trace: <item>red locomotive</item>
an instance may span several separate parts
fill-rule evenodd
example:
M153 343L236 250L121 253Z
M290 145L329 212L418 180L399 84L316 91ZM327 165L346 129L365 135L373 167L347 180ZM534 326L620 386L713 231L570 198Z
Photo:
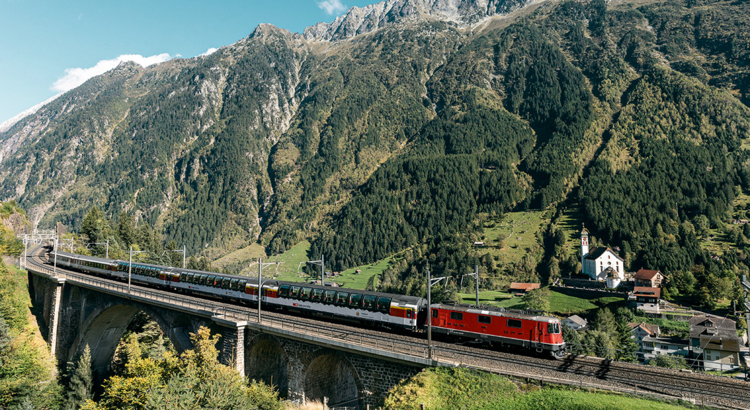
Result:
M498 309L438 304L431 305L433 332L441 334L488 341L508 345L516 345L539 352L548 351L555 357L563 357L565 350L565 344L562 336L560 323L557 318Z

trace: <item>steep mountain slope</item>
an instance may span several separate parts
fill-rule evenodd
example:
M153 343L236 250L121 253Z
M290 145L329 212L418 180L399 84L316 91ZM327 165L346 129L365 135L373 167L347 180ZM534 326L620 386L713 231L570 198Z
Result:
M521 2L392 0L353 10L332 22L315 25L300 35L262 24L247 38L206 57L172 61L148 68L126 63L64 95L0 135L0 199L17 199L42 226L58 220L76 226L92 204L115 216L125 210L163 231L167 238L212 258L259 241L269 253L279 253L308 238L314 255L324 253L334 269L369 263L411 247L405 261L387 272L384 282L395 290L417 292L416 266L427 260L438 269L457 275L466 265L480 263L493 275L508 274L470 248L484 221L515 209L549 209L553 226L568 203L581 203L584 221L606 243L617 245L633 268L689 269L696 263L745 269L743 247L717 264L699 247L699 223L720 228L737 195L750 188L748 85L750 38L743 16L750 14L750 1L699 3L695 1L607 6L603 0L525 5ZM541 258L566 259L550 245ZM539 268L534 275L556 274Z

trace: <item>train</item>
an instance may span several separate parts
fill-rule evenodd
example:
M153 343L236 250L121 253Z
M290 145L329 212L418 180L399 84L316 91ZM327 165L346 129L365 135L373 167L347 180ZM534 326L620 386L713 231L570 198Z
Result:
M363 325L377 326L396 331L424 332L428 324L427 316L430 311L432 332L447 339L478 340L493 344L518 346L539 353L549 353L552 357L559 358L565 355L566 348L558 318L533 313L497 308L435 303L428 307L427 299L420 297L268 279L262 281L259 288L258 278L142 263L108 259L53 250L48 253L48 263L77 272L124 281L130 281L134 284L202 297L206 297L243 305L257 305L259 294L264 308L285 312L303 314L356 322Z

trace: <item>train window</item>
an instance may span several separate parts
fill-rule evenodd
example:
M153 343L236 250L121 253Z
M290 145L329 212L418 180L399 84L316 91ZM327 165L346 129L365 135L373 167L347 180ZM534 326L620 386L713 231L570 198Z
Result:
M203 274L201 275L199 280L201 285L206 285L208 281L208 275Z
M197 282L196 277L197 276L192 273L187 273L187 282L193 284L194 284Z
M212 287L215 286L216 278L217 277L213 275L209 275L207 279L207 285Z
M356 309L361 308L362 304L361 306L363 295L361 294L351 294L349 301L349 306L350 308L354 308Z
M438 310L436 309L432 309L432 316L433 318L437 318L438 316Z
M548 323L547 328L548 333L553 334L561 333L560 332L560 327L559 323Z
M450 319L455 320L463 320L463 313L459 312L450 312Z
M312 292L312 288L306 287L300 291L300 300L306 301L309 300Z
M231 288L230 287L230 278L226 278L226 277L222 279L222 288L227 289Z
M179 276L180 280L180 282L186 282L187 276L185 273L181 273Z
M290 293L290 298L298 298L301 288L300 286L291 286Z
M279 296L283 298L285 298L289 297L289 293L291 286L289 285L281 285L279 288Z
M230 283L230 288L233 290L238 290L238 286L239 280L237 279L232 279Z
M311 301L316 302L321 302L322 300L323 295L324 291L323 289L314 289L312 293L312 296Z
M347 292L337 292L336 300L335 305L340 306L346 306L348 301L349 293Z
M510 327L517 328L521 328L522 326L522 321L520 320L512 319L508 319L507 322L507 326Z
M326 290L324 294L324 297L323 302L327 304L331 304L334 303L336 292L337 291L331 290Z
M413 313L412 309L406 309L406 312L407 318L412 318L412 311Z
M390 313L391 298L379 297L377 300L377 310L383 313Z
M247 281L245 280L240 280L239 283L239 290L244 293L246 289Z
M478 315L478 321L479 323L490 324L491 322L491 316Z
M373 295L365 295L363 301L363 306L362 304L363 309L364 309L372 311L376 311L377 309L377 303L376 305L377 296Z

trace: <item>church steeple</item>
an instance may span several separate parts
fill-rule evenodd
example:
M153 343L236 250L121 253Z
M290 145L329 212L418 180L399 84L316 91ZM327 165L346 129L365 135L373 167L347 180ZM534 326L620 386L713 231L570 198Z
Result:
M585 263L585 257L588 255L589 251L589 237L588 232L585 227L585 224L582 224L583 226L581 233L581 262L582 270Z

